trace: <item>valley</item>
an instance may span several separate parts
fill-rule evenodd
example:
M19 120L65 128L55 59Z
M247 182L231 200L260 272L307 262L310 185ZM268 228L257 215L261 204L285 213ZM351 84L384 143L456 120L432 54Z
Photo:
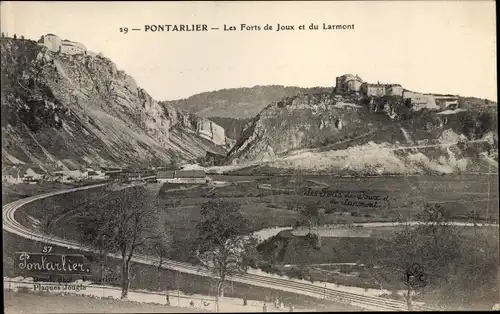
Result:
M373 223L382 221L391 222L417 217L426 203L440 203L449 214L450 220L469 222L472 217L476 223L496 223L498 228L498 211L491 210L498 207L498 176L459 175L429 177L411 176L368 178L337 178L329 176L235 176L219 175L212 178L218 182L227 182L222 186L196 185L186 189L178 188L183 185L148 183L145 188L157 194L157 205L167 223L173 239L169 255L174 260L197 263L193 252L196 225L200 218L200 208L202 204L213 198L231 201L240 205L242 214L250 221L250 230L258 231L280 226L293 228L297 231L282 231L273 236L270 232L259 247L259 267L266 272L276 273L295 278L321 282L327 280L329 286L354 290L358 287L366 290L369 295L379 290L379 285L360 265L368 263L376 256L377 248L393 235L394 231ZM68 212L73 212L71 216L59 220L49 229L42 229L66 239L80 239L73 217L78 217L79 210L85 210L87 204L108 194L123 193L127 190L105 190L101 188L91 193L85 192L77 197L71 195L43 200L39 203L28 204L24 210L16 212L16 219L24 224L32 224L30 217L40 222L49 221ZM331 199L346 191L354 195L374 195L388 200L381 209L358 207L332 203ZM302 205L320 209L317 224L311 231L321 236L321 249L316 248L309 238L305 217L295 208ZM361 223L371 223L368 236L360 235L355 225ZM314 266L327 263L351 263L359 266L341 266L339 274L338 267ZM328 226L337 231L337 235L319 233L320 226ZM491 238L495 233L479 226L479 231ZM468 234L474 238L475 231L467 226ZM394 283L384 288L390 291L398 286ZM489 184L491 189L490 195L483 195ZM316 189L319 193L309 193L306 189ZM472 210L477 216L470 216ZM39 215L43 212L50 215ZM351 234L345 234L348 229Z
M486 99L410 91L398 84L364 82L358 75L343 74L329 87L303 87L275 85L233 88L201 93L182 100L157 101L105 55L90 53L65 53L52 49L46 40L58 37L49 33L37 41L2 37L2 163L4 234L4 260L9 276L17 275L12 253L22 249L39 251L45 242L56 246L59 253L89 252L93 277L102 279L105 273L118 280L112 283L122 299L142 289L149 293L180 290L189 295L237 298L237 303L248 298L260 305L280 299L305 309L333 309L342 311L411 309L489 310L498 297L498 236L499 212L497 103ZM219 259L204 265L203 254ZM350 27L330 24L329 30ZM225 274L229 264L238 270ZM150 27L149 31L161 31L161 27ZM406 273L413 271L411 282Z

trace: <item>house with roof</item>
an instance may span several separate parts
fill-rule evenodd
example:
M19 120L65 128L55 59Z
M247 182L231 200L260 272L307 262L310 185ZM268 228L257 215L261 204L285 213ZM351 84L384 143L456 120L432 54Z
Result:
M49 34L44 35L38 40L38 44L46 47L50 50L54 52L60 52L61 48L62 40L56 35L51 33L47 33Z
M456 109L459 105L459 98L458 96L450 95L434 95L434 98L437 106L441 109Z
M386 95L386 89L387 85L378 83L377 84L369 83L363 83L361 86L361 92L364 96L369 97L382 97Z
M87 49L86 48L83 44L65 39L66 40L62 40L61 45L61 53L70 54L70 55L81 54L85 54Z
M73 161L69 159L58 160L57 165L60 169L61 170L54 171L54 174L59 177L64 181L72 181L72 180L84 177L85 169L80 166Z
M23 182L24 170L19 167L15 166L13 167L3 167L2 170L2 182L13 184L18 184Z
M71 55L80 54L86 54L87 50L83 44L65 39L63 40L56 35L51 33L44 35L38 40L38 45L44 46L53 52L57 52Z
M46 173L40 166L32 164L26 164L28 165L23 165L22 169L23 175L23 182L32 183L32 184L46 178Z
M173 183L175 178L175 171L158 171L157 174L157 182L160 183L164 183L168 182Z
M406 99L410 99L412 105L412 109L415 110L419 110L424 108L435 109L439 109L439 108L436 104L436 103L435 99L433 95L414 92L408 90L404 90L403 94L403 98Z
M386 85L386 95L389 96L402 96L403 94L404 88L399 84L390 84Z
M336 82L335 91L340 94L356 94L360 92L363 81L357 74L355 75L349 74L345 74L339 77L336 77Z
M100 167L96 166L91 166L93 167L86 167L84 173L83 172L84 177L85 177L92 180L102 180L107 178L106 174L105 173Z

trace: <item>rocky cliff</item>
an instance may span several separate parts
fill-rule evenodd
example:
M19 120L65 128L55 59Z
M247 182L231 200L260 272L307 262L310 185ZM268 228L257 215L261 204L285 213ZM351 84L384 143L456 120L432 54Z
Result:
M329 93L317 93L284 98L270 104L251 121L243 131L241 136L229 153L226 162L233 165L252 164L259 164L278 168L301 169L341 174L385 174L442 173L498 170L498 133L496 107L491 107L487 110L467 110L463 109L438 111L428 109L416 111L401 99L391 97L369 102L358 99L352 99Z
M167 163L174 155L176 159L191 160L206 155L207 151L223 155L229 147L223 129L212 122L167 105L160 106L145 90L137 86L133 78L117 68L112 61L102 56L78 55L71 56L52 52L32 41L2 38L1 47L2 82L2 159L4 163L26 163L49 164L61 159L74 159L78 164L93 163L108 165L158 165Z

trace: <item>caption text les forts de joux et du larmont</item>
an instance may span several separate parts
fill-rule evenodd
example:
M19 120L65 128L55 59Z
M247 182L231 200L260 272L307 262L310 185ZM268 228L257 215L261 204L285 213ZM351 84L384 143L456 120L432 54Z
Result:
M139 32L143 31L148 33L163 32L199 32L218 31L233 32L272 31L276 32L297 31L310 31L323 30L330 31L355 30L355 24L337 24L325 23L293 24L280 24L280 23L260 25L242 23L237 25L229 24L224 24L221 26L210 26L207 24L149 24L145 25L141 28L124 27L120 27L119 31L125 34L132 31Z

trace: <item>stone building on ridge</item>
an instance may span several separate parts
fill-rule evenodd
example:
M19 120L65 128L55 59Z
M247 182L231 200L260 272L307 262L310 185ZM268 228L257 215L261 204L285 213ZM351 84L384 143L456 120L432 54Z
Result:
M57 35L49 33L49 34L44 35L38 40L38 44L46 47L50 50L54 52L58 52L71 55L82 54L86 54L87 50L85 46L80 43L67 40L61 40Z
M363 82L362 80L358 75L346 74L339 77L336 77L336 84L335 89L336 93L343 94L359 94Z

